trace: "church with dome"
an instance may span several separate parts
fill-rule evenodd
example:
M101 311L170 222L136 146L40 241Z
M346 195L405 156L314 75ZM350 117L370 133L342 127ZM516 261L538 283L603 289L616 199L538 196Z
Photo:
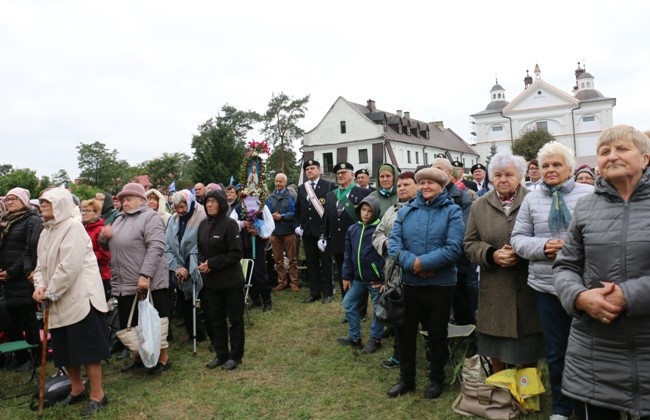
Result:
M471 115L472 133L475 152L480 156L479 161L484 162L494 149L498 151L510 150L513 141L529 130L538 129L547 130L558 141L575 151L578 165L586 163L593 167L596 165L596 143L602 130L613 126L613 109L616 104L615 98L605 96L595 88L594 76L578 63L578 67L575 71L576 82L570 94L543 80L539 65L535 66L534 79L527 70L524 80L524 89L511 101L506 100L506 90L497 81L490 91L490 101L484 110Z

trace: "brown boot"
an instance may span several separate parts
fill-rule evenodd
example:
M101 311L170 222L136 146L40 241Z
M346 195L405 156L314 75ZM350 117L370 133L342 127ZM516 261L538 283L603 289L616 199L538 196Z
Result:
M274 288L271 290L275 291L279 291L283 290L287 287L286 283L284 284L279 284Z
M297 284L291 284L291 288L292 292L299 292L300 290L300 289Z

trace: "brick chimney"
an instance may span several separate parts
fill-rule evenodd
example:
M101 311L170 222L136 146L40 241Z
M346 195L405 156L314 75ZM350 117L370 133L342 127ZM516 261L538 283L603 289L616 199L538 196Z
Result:
M403 115L402 110L396 110L396 114L400 117L404 116Z
M369 99L367 101L367 107L370 112L375 112L376 110L375 100Z
M434 121L430 123L432 124L432 125L440 129L444 129L444 125L443 121Z
M408 119L410 119L410 113L409 111L405 111L404 113L404 117Z

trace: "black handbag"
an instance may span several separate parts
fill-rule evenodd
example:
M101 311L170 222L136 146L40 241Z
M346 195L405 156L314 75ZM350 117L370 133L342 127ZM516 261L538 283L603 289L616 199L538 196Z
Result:
M375 315L379 323L388 327L398 327L404 324L405 306L404 293L401 282L387 288L380 296L375 309Z

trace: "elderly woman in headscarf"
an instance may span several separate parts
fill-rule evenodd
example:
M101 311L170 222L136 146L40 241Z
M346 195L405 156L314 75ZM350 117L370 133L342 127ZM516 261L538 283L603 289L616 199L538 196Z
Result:
M528 261L518 257L510 244L510 236L521 205L528 191L523 184L527 162L520 156L515 156L508 152L499 152L492 157L488 169L490 178L493 182L493 189L472 205L464 240L465 253L472 263L481 265L481 277L479 291L477 325L478 353L490 358L494 373L505 369L505 364L535 366L538 360L543 357L543 342L540 323L535 308L535 293L527 283Z
M49 301L49 326L52 339L54 361L56 366L66 366L71 383L71 392L60 404L71 405L90 400L80 414L87 416L99 411L108 403L102 384L101 360L110 357L108 333L105 314L108 310L99 269L91 240L83 226L73 218L74 206L70 192L60 187L45 192L40 200L42 216L45 222L38 246L38 262L34 276L35 291L32 298L38 302ZM90 383L90 393L86 390L81 374L82 364ZM97 203L96 213L101 208Z
M559 142L549 142L542 147L538 153L538 159L541 169L542 180L540 186L525 196L517 216L510 243L518 256L529 261L528 272L528 285L535 290L537 309L541 324L551 386L553 415L570 417L574 403L561 393L561 382L571 318L564 310L557 296L553 283L552 265L558 253L562 249L574 208L579 199L593 193L593 186L575 183L572 175L575 164L575 156L572 150Z
M199 225L206 217L203 206L199 205L191 191L185 189L172 194L172 203L174 207L175 213L170 219L166 231L166 245L165 254L170 272L174 273L177 285L181 292L181 312L188 335L193 339L193 323L192 310L196 297L202 289L203 281L198 268L198 252L197 237ZM197 339L202 342L205 338L205 333L197 329Z
M167 199L162 193L155 189L148 189L145 193L147 200L148 207L157 212L161 217L163 221L164 226L166 227L171 216L167 209Z
M391 206L398 202L397 187L396 187L398 175L399 175L400 171L397 167L389 163L384 163L378 168L377 175L378 185L377 190L374 191L369 195L378 199L380 204L380 214L380 219Z
M575 181L578 183L586 184L590 185L594 185L595 179L596 177L593 169L588 165L584 164L577 168L575 175Z
M9 318L9 339L13 341L23 339L23 330L27 343L36 344L40 343L39 330L34 303L31 297L34 290L30 276L35 267L36 245L42 226L42 220L31 210L30 201L30 192L26 189L17 187L8 191L4 201L6 210L0 218L0 287L4 289L5 296ZM32 360L27 351L16 353L13 366L19 370L26 370L32 367ZM40 357L33 360L39 363Z
M147 206L144 187L137 183L127 183L117 195L122 204L123 211L113 224L103 228L100 235L100 244L111 251L112 295L118 299L118 310L121 329L126 329L134 299L146 297L148 291L151 291L153 303L161 318L168 317L170 313L168 291L169 281L167 263L164 257L165 245L165 230L161 217ZM171 367L166 342L161 342L162 346L158 363L148 371L149 375L159 374ZM145 366L137 356L128 364L121 371L125 372ZM135 306L131 327L137 325L137 304ZM166 336L167 330L161 333Z

